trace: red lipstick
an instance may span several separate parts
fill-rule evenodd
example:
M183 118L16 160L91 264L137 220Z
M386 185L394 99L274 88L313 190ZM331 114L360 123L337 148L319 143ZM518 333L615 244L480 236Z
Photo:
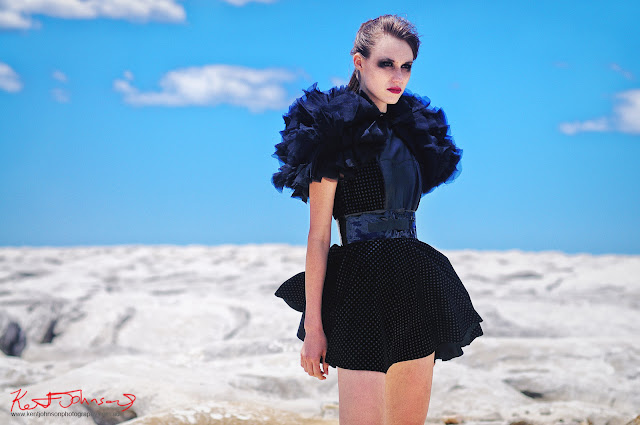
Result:
M401 88L399 87L392 87L387 89L388 90L395 94L399 94L401 92Z

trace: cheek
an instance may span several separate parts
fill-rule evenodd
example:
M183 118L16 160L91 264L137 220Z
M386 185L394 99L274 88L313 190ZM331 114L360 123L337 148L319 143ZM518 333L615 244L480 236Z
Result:
M377 70L379 71L375 73L374 79L380 87L381 86L385 86L387 81L388 81L389 77L388 73L383 70Z

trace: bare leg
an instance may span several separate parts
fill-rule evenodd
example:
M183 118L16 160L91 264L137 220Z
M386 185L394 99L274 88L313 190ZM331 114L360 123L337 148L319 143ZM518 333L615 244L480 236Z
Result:
M383 425L385 381L385 374L381 372L364 370L353 370L338 368L339 402L339 421L340 425Z
M394 363L387 372L385 383L385 392L384 425L423 425L426 419L430 400L435 352L429 356L413 360Z

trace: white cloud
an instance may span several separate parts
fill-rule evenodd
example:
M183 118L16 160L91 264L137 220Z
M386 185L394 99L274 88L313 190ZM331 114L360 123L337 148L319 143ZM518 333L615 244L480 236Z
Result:
M578 133L578 132L597 131L601 132L610 130L608 118L602 117L594 120L567 122L561 123L559 127L561 132L566 134L571 135Z
M22 89L23 85L18 74L8 65L4 63L0 62L0 89L9 92L17 92Z
M616 127L622 132L640 134L640 88L619 93L616 96L617 98L623 100L614 107Z
M623 75L626 79L631 80L635 79L632 73L633 72L624 69L618 64L616 63L611 63L609 68Z
M246 107L254 113L268 109L278 109L288 104L290 100L287 95L286 90L281 86L281 82L290 81L296 78L295 74L283 69L265 69L261 70L238 66L219 64L185 68L174 70L167 73L162 77L159 83L162 91L154 92L144 92L131 85L133 74L125 72L125 78L115 80L113 85L115 90L123 94L125 103L138 106L152 105L163 106L210 106L223 103Z
M584 121L567 122L559 124L559 130L565 134L572 135L580 132L597 131L601 132L608 131L614 131L633 134L640 134L640 89L634 89L615 94L616 104L613 109L613 115L606 117L600 117L595 119Z
M134 78L133 73L131 71L127 70L124 71L124 76L126 80L132 81Z
M237 6L243 6L250 2L267 3L272 3L276 0L223 0L226 2L232 5Z
M333 86L336 86L347 85L349 81L339 77L332 77L330 80Z
M58 18L73 19L89 19L102 18L123 19L138 22L143 22L152 20L158 21L181 22L185 20L185 12L183 7L174 0L0 0L0 28L11 29L25 29L36 28L41 25L30 16L39 14Z
M68 91L64 89L59 88L55 88L51 90L51 94L55 101L59 102L60 103L68 103L70 100L70 96Z
M10 6L4 3L0 3L0 28L9 29L21 29L36 28L40 25L36 22L32 21L18 11L9 8L12 6Z
M57 70L52 73L52 78L53 78L58 81L63 82L67 82L67 76L62 72L58 70Z

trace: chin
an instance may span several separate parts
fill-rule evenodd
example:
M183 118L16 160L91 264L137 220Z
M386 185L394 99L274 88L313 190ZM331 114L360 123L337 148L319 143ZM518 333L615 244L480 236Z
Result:
M403 93L402 91L401 93L400 93L396 95L392 94L391 96L387 96L384 101L388 104L394 104L398 103L398 102L401 97Z

